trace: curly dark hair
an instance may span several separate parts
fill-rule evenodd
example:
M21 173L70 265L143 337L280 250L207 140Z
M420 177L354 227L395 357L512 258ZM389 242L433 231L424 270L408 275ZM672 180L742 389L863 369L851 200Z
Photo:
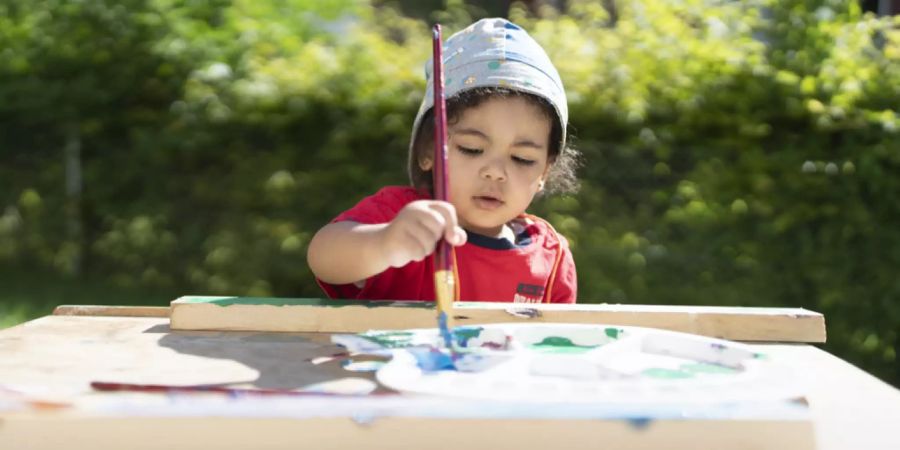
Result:
M544 192L551 193L576 193L580 185L575 174L580 162L580 152L568 145L561 145L562 130L554 108L546 99L532 94L499 87L483 87L464 91L446 101L446 113L448 123L455 123L466 109L476 107L492 98L522 98L539 108L552 123L550 138L549 158L550 168ZM432 108L423 117L408 159L408 173L413 187L433 195L433 179L431 170L422 170L418 161L433 155L434 149L434 121Z

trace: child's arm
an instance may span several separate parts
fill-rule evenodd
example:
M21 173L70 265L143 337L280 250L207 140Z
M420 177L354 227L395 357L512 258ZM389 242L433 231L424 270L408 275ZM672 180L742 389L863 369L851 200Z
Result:
M440 238L444 237L452 245L459 246L466 242L466 233L459 227L454 207L448 202L429 200L420 200L407 204L390 223L378 224L364 224L348 221L328 224L316 233L309 245L307 257L310 268L317 278L326 283L339 285L358 282L378 274L391 267L401 267L412 261L419 261L431 254Z

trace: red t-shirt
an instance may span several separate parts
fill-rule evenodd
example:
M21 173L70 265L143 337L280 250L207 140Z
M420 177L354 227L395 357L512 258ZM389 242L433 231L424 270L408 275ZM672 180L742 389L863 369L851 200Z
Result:
M457 286L460 300L529 303L575 303L577 291L576 269L567 241L546 222L534 216L524 215L516 219L524 226L517 236L517 244L468 232L469 240L462 246L454 248ZM419 300L434 301L433 256L418 262L412 262L400 268L390 268L366 280L362 287L353 284L333 285L316 280L330 298L381 300ZM367 224L389 223L404 206L413 201L431 198L410 187L389 186L384 188L338 216L332 222L349 221Z

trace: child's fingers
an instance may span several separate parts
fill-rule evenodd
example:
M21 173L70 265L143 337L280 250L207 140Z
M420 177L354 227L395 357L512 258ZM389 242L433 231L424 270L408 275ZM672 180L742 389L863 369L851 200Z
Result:
M414 260L420 260L434 251L435 245L441 234L441 227L432 220L422 220L413 225L409 231L410 239L415 242Z
M438 240L444 232L447 220L445 216L441 212L434 209L429 206L429 208L424 209L418 219L419 224L430 232L432 243Z
M448 242L455 246L460 246L466 243L467 238L467 234L461 227L457 226L454 230L453 235L454 233L454 239L448 239Z
M417 233L411 230L407 235L407 244L405 244L406 250L405 252L408 259L414 261L420 261L429 253L427 244L423 238L422 233Z
M437 212L442 216L444 220L442 224L442 235L450 244L455 246L462 245L465 241L465 234L458 224L458 220L454 206L448 202L438 201L434 201L431 205L431 209Z

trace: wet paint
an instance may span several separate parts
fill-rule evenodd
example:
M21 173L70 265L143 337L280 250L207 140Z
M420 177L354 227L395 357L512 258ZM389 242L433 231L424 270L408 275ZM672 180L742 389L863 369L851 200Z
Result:
M405 350L412 354L415 358L417 366L424 372L431 372L456 369L453 359L450 354L436 348L420 347L411 347Z
M413 333L405 331L393 331L389 332L365 333L357 335L358 336L381 346L386 349L404 348L412 345Z
M683 379L692 378L698 375L732 375L740 373L740 371L732 368L709 363L699 362L700 363L684 364L675 369L659 368L653 368L642 371L642 374L649 377L659 379Z
M668 403L757 401L761 398L794 398L797 394L785 382L784 374L779 371L766 372L772 362L748 346L738 343L682 333L636 327L577 324L529 324L506 323L459 327L452 330L454 347L452 351L441 346L441 334L436 328L395 331L368 332L361 335L333 335L331 341L345 346L349 352L393 357L390 361L376 371L377 380L388 388L402 392L471 398L513 400L529 399L578 403L615 401ZM714 382L717 389L710 393L709 382ZM636 414L636 425L646 415Z
M446 312L442 311L438 315L438 327L442 341L445 347L452 350L453 339L450 331L448 327L448 318Z
M620 335L621 334L622 334L624 330L617 328L613 328L609 327L604 330L605 335L613 339L618 339Z
M555 336L548 336L540 342L536 344L533 344L529 347L542 353L566 353L570 354L575 353L584 353L593 350L599 346L584 346L574 344L571 339L565 337Z
M627 419L627 422L634 428L638 430L643 430L649 427L652 422L652 419L648 417L634 417Z
M452 330L452 334L454 335L456 344L461 347L467 347L470 340L474 338L478 338L482 334L483 327L457 327Z
M354 372L375 372L386 363L382 361L355 361L348 359L341 362L341 366L346 370Z

